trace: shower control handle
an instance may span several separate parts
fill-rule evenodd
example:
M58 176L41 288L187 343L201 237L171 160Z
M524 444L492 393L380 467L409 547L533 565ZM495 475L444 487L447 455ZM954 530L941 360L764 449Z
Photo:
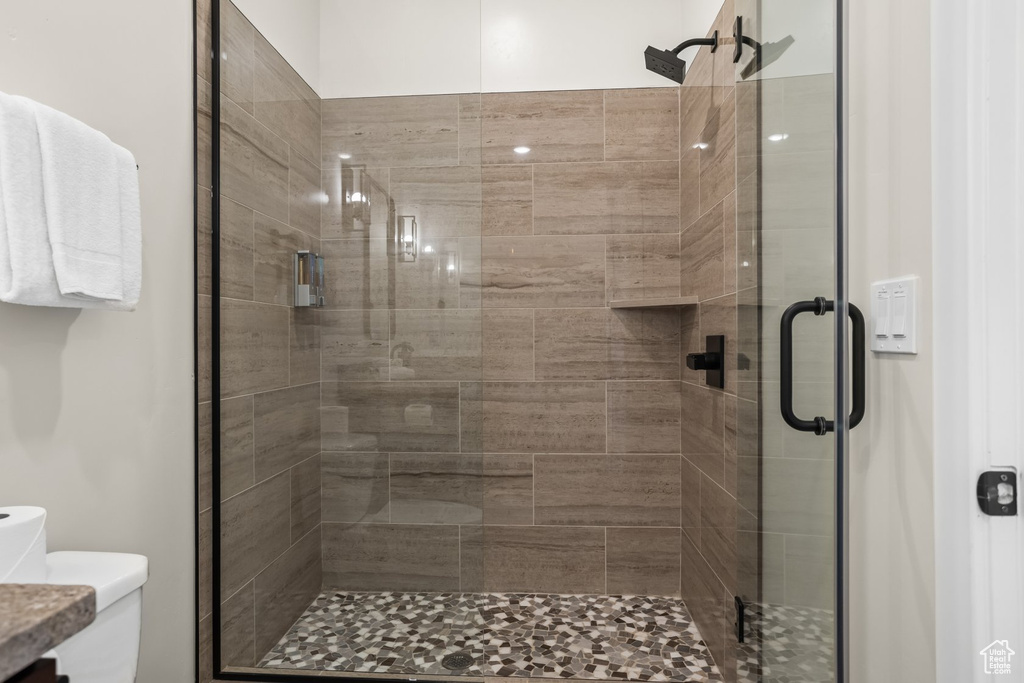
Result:
M811 420L800 419L793 411L793 323L800 314L809 312L819 317L834 311L835 303L823 297L818 297L812 301L804 301L793 304L784 313L781 320L780 359L780 404L782 416L788 425L798 431L811 432L821 437L835 430L835 422L819 415ZM858 426L863 419L866 407L865 376L865 340L866 328L863 314L852 302L848 307L852 324L852 389L853 409L849 418L849 429Z
M699 371L705 371L705 381L708 386L724 389L725 385L725 335L710 335L706 337L705 346L706 350L702 353L691 353L687 355L686 364L689 369Z
M687 355L687 367L692 370L709 370L707 369L718 370L721 366L721 359L719 354L715 353L693 353Z

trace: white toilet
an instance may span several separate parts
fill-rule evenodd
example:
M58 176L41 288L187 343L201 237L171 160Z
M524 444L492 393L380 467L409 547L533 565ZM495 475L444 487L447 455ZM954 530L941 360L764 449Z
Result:
M133 683L136 677L141 629L142 587L148 577L148 559L140 555L116 553L67 551L46 554L47 583L71 585L90 585L96 589L97 613L95 621L85 629L57 647L58 672L76 683Z
M92 624L56 648L59 674L68 675L73 683L133 683L136 677L141 629L142 587L148 577L148 561L146 557L132 554L93 552L46 552L45 509L33 507L0 507L0 583L47 583L69 585L90 585L96 590L97 616ZM53 657L53 651L44 656Z

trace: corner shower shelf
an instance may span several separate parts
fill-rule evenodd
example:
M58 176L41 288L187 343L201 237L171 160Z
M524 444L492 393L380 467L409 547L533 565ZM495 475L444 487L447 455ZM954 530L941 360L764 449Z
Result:
M684 296L679 297L640 299L613 301L609 303L609 307L614 309L659 308L697 305L699 302L697 296Z

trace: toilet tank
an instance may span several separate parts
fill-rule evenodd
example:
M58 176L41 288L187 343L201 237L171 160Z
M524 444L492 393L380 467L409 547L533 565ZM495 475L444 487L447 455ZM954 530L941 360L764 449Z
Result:
M133 683L137 669L141 627L142 587L148 577L148 561L146 557L132 554L93 552L52 552L46 558L48 583L70 585L90 585L96 590L96 619L91 625L56 648L59 673L69 676L74 683Z

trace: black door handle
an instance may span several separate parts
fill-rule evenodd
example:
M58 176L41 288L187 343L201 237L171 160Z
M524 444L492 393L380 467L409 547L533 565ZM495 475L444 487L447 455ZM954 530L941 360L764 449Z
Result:
M819 416L809 420L800 419L793 411L793 323L800 314L810 312L817 316L822 316L834 310L834 302L818 296L814 301L797 302L789 307L782 316L781 325L781 357L780 362L781 384L781 412L786 423L794 429L800 431L812 432L820 436L834 431L834 421ZM865 324L863 313L852 303L847 306L853 323L852 374L852 390L853 408L848 424L851 429L860 424L865 414Z

